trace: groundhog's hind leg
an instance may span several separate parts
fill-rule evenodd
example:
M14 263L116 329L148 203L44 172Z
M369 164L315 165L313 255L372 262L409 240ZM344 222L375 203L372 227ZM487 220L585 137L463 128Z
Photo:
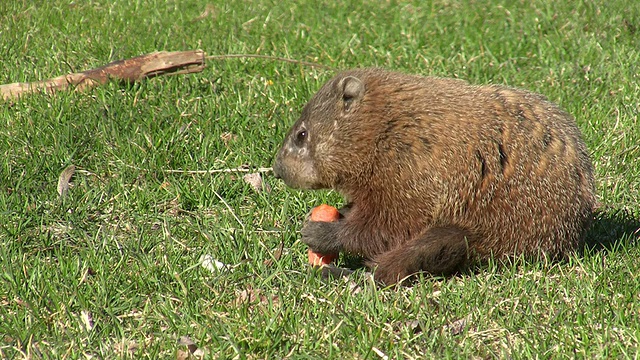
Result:
M438 227L430 229L411 242L403 244L396 248L375 257L371 265L375 267L374 278L386 284L393 284L408 276L422 271L434 275L447 275L453 273L464 265L468 258L468 243L473 235L460 227L450 226L452 227Z

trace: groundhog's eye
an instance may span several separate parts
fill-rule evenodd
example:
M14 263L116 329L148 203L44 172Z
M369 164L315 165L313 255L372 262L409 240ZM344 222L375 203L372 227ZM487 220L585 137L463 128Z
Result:
M298 145L302 145L306 139L307 137L307 131L305 130L300 130L296 135L296 142Z

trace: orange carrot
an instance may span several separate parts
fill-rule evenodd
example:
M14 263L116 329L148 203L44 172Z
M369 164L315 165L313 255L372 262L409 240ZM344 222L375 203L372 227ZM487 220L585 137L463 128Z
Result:
M329 205L323 204L311 210L310 221L316 221L329 222L338 221L340 214L337 209ZM325 254L317 253L309 249L308 252L308 259L309 263L313 266L320 267L329 264L338 257L338 254Z
M338 221L340 214L336 208L326 204L322 204L312 209L310 219L312 221L329 222Z
M338 257L338 254L322 254L314 252L310 249L308 251L308 260L311 265L315 267L321 267L321 266L329 264Z

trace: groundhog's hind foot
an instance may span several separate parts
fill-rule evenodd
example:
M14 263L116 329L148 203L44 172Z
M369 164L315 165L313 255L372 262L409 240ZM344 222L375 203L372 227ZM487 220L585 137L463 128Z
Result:
M468 243L472 235L462 228L452 226L450 227L440 227L431 229L409 243L377 256L369 265L375 269L374 274L375 279L387 285L393 284L419 272L424 272L434 275L448 275L457 271L466 263L468 256Z

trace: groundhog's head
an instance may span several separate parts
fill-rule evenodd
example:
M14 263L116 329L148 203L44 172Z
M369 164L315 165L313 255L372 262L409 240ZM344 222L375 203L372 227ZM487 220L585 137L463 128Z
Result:
M339 74L324 85L305 106L300 117L290 130L276 158L273 168L275 176L283 179L288 186L302 189L339 188L342 183L347 182L361 170L367 159L370 147L362 133L362 118L358 114L367 91L363 72L351 71Z

